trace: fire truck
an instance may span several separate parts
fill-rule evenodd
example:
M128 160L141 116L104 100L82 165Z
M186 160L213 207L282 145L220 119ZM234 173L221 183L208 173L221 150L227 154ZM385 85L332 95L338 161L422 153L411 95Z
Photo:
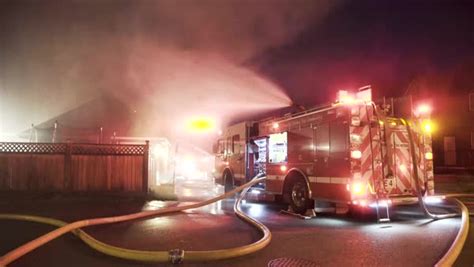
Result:
M223 185L227 192L235 186L243 184L256 175L267 177L261 188L262 193L287 202L291 211L303 215L309 210L314 210L315 201L346 205L352 209L376 209L379 220L389 220L389 206L415 199L418 195L429 196L434 195L433 160L431 134L430 107L425 104L414 110L410 105L410 111L402 117L396 115L393 111L393 99L391 104L373 102L371 87L365 87L354 93L340 90L336 102L280 117L255 121L246 121L232 125L223 130L214 146L215 158L215 168L214 175L216 182Z

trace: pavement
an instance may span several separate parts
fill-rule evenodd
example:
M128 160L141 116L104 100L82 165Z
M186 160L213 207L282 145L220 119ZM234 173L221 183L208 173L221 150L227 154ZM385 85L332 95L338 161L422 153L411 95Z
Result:
M424 218L417 206L409 206L395 209L391 223L376 224L373 220L358 220L352 219L343 214L318 214L317 218L304 220L278 212L286 206L271 203L247 203L243 205L243 210L269 227L273 237L269 246L256 253L240 258L214 262L198 263L185 263L181 266L268 266L269 262L284 258L290 261L304 260L317 266L432 266L447 250L456 236L460 222L459 218L434 221ZM157 250L168 250L178 248L186 250L206 250L230 248L255 242L261 237L256 230L240 220L232 213L233 200L229 199L202 208L155 218L86 228L85 230L103 242L134 249ZM37 196L33 199L0 194L0 213L25 213L52 217L68 221L96 217L116 215L146 210L158 209L165 206L176 205L208 198L221 192L223 188L215 187L210 181L194 180L178 180L176 193L181 202L148 200L137 197L114 198L100 197L72 197L60 195ZM72 235L66 235L43 246L12 263L10 266L173 266L170 264L147 264L115 259L92 250ZM55 228L34 223L11 221L0 221L0 254L4 254L14 248ZM473 248L474 237L472 223L469 239L455 266L471 266L474 261ZM437 212L445 212L454 209L449 204L444 207L434 207Z

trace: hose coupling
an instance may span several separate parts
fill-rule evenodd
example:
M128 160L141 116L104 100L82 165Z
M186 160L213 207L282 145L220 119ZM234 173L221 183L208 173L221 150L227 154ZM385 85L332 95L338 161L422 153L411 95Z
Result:
M183 262L184 256L184 250L178 249L174 249L169 251L169 259L172 264L179 264Z

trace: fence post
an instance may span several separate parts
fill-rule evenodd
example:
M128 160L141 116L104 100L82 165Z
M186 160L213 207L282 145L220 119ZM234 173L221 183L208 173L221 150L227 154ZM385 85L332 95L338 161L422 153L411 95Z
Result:
M72 145L70 140L67 140L65 152L64 163L64 187L65 191L72 191L72 167L71 169L72 161L72 153L71 149Z
M149 152L149 142L150 141L146 140L144 149L143 160L143 173L142 190L144 193L148 192L148 170Z
M55 143L56 141L57 130L58 122L56 121L55 120L54 127L52 138L52 143Z
M34 124L31 124L31 129L29 141L31 143L33 142L34 138L35 131Z

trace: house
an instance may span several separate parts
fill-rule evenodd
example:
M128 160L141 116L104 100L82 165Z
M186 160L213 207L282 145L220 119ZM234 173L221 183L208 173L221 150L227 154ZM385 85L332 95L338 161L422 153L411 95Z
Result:
M433 118L437 125L437 129L433 134L433 143L435 171L439 172L462 171L474 172L474 91L462 93L458 92L449 95L439 96L436 100Z

